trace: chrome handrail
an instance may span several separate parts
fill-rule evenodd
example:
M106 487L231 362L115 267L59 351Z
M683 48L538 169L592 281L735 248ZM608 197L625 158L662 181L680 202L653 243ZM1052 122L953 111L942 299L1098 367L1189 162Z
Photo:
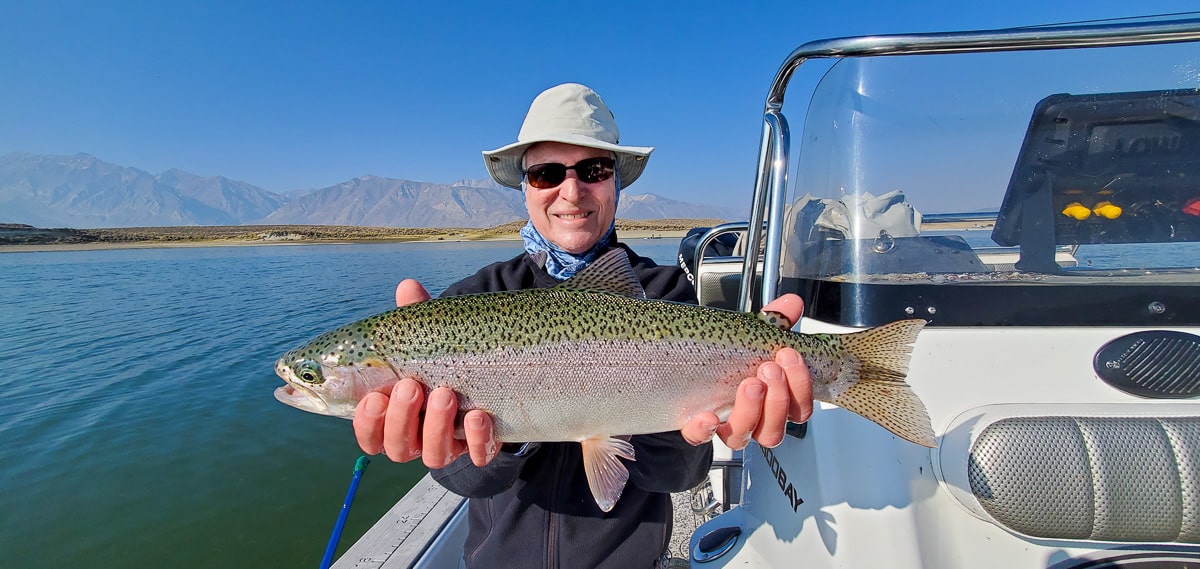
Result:
M1200 17L1153 23L1141 22L1083 25L1058 25L973 31L865 36L819 40L802 44L790 54L775 76L767 99L766 110L781 109L787 84L794 71L806 60L816 58L840 58L866 56L883 56L1062 49L1086 47L1102 47L1186 42L1200 39Z
M702 236L697 245L694 252L694 257L697 268L696 273L699 274L699 267L703 262L705 252L708 248L718 237L727 233L742 231L747 231L748 226L748 222L732 222L721 224L713 227Z
M736 305L740 311L752 311L753 284L757 266L758 253L763 233L764 215L767 204L770 170L768 166L774 153L775 138L772 128L772 122L766 118L780 113L769 111L764 115L759 157L759 165L756 172L754 191L747 229L743 268Z
M790 131L785 117L777 111L769 111L764 114L764 137L771 137L764 153L771 162L765 176L757 176L759 183L770 188L763 188L770 192L763 194L765 204L756 204L748 227L762 227L762 209L766 206L770 207L767 226L768 236L763 262L762 300L764 304L774 297L778 284L781 238L771 239L770 231L779 232L783 217L783 204L786 191L788 161L790 144ZM744 263L738 306L741 311L753 311L752 293L752 284L756 272L762 231L748 231ZM759 219L755 224L754 215L757 211Z
M864 36L821 40L805 43L791 53L775 75L765 103L763 128L750 215L750 227L760 227L768 204L772 207L772 219L784 209L785 192L778 189L780 179L786 184L788 148L783 149L784 160L782 172L778 172L776 145L779 137L772 129L772 121L777 120L786 128L781 111L787 86L796 69L810 59L987 52L1039 50L1175 43L1200 40L1200 17L1165 21L1045 26L957 32ZM748 232L746 263L743 268L739 305L743 311L751 308L752 284L762 237L761 232ZM778 284L776 278L768 278L768 269L778 275L778 255L781 249L782 229L777 222L767 226L767 256L776 255L773 269L764 268L764 277L761 291L763 304L772 300Z

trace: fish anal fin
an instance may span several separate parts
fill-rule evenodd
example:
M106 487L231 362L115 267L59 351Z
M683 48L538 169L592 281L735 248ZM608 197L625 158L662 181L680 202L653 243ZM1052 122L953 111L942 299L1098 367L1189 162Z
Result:
M571 277L559 284L556 288L606 292L613 293L636 299L646 299L646 294L636 274L624 249L613 248Z
M857 374L857 380L835 396L831 402L877 423L893 433L913 443L928 447L936 446L935 437L925 406L906 381L912 345L927 322L919 319L897 321L874 328L840 337L845 350L858 365L852 370L842 371Z
M589 487L598 506L605 512L611 511L622 493L629 476L628 470L619 459L635 460L633 446L627 441L607 436L598 436L581 440L583 461Z

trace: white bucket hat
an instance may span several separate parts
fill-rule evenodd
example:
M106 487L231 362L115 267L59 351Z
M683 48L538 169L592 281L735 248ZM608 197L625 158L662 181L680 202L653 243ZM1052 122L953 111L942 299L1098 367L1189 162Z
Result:
M643 172L653 147L619 146L619 129L612 113L595 91L581 84L567 83L545 90L533 100L515 142L495 150L483 152L485 164L492 178L503 186L519 189L523 178L522 159L528 147L540 142L556 142L611 151L616 155L616 168L622 188L630 186Z

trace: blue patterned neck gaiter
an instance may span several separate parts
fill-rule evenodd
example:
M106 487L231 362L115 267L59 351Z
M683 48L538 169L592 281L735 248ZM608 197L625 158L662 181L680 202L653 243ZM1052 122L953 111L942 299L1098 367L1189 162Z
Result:
M620 197L621 188L619 174L614 174L616 193L614 200L614 219L604 236L586 252L577 255L564 250L550 242L536 230L531 220L519 231L524 243L524 248L530 256L536 259L542 254L545 258L545 270L555 279L561 281L566 280L595 260L599 253L609 246L615 227L615 210ZM524 192L524 181L521 188Z

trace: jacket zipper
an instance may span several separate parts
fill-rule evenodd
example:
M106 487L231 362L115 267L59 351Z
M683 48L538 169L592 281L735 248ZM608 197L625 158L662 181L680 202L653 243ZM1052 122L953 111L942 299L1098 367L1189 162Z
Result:
M547 569L558 567L557 558L557 535L558 517L555 512L559 509L560 485L555 484L552 491L547 520L548 524L547 528L546 565ZM561 480L565 454L560 445L555 445L561 448L557 448L553 480Z
M492 498L484 498L470 501L481 504L485 510L489 521L488 532L484 536L476 547L469 555L466 560L473 562L480 552L485 546L490 539L495 520L492 509Z

